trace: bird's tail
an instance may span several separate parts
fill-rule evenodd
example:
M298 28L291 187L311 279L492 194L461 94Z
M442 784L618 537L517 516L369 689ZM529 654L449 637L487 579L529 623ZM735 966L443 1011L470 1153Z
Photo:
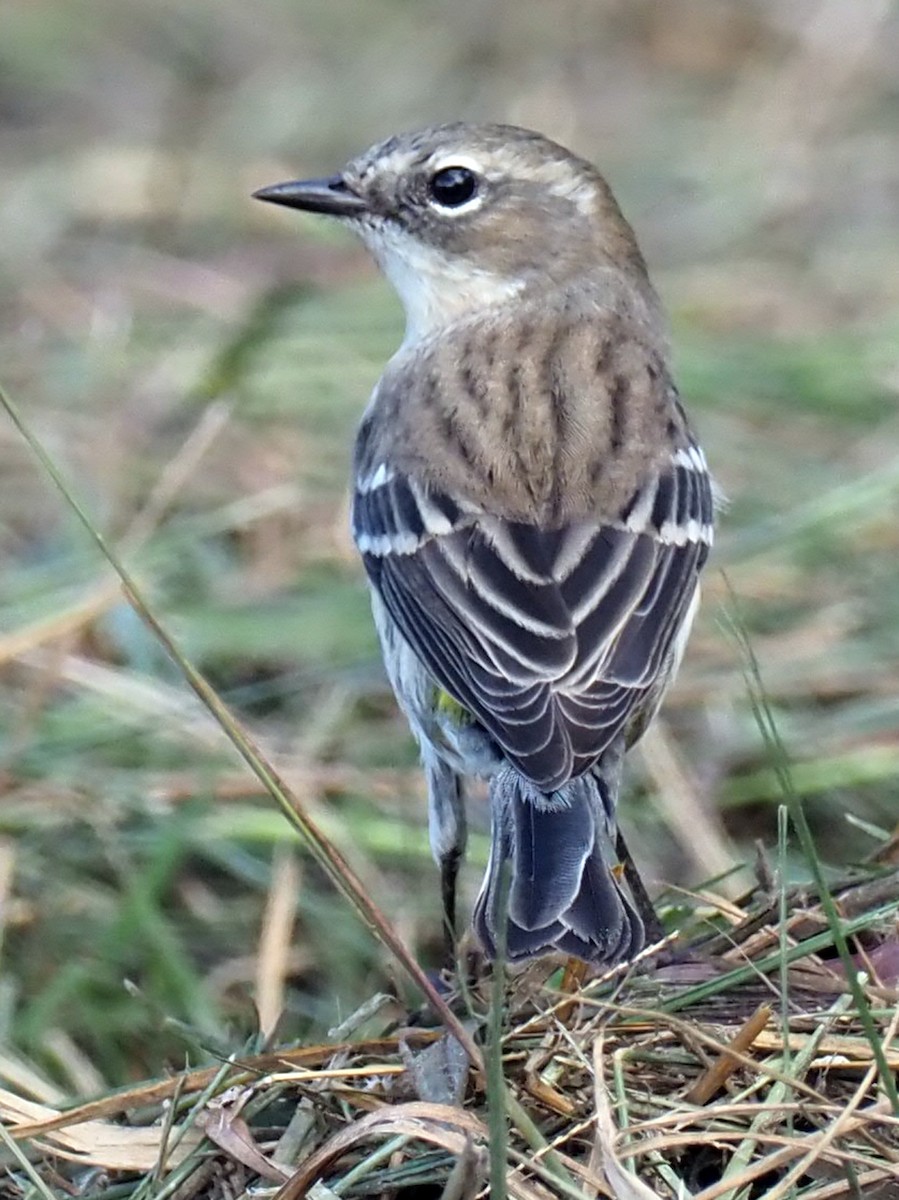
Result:
M506 935L506 957L512 961L556 950L595 963L611 965L634 956L644 947L644 925L625 889L622 865L617 861L614 811L617 788L617 770L608 781L601 770L569 781L557 792L544 795L510 765L498 772L491 781L492 846L489 865L475 909L474 927L489 956L495 957L502 902L503 863L509 863Z

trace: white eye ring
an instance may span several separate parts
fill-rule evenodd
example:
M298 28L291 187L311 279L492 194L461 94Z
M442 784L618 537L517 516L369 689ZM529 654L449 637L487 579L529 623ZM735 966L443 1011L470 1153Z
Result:
M483 203L483 173L479 164L465 155L453 155L444 158L433 164L430 172L428 186L429 201L432 206L448 216L458 212L469 212ZM448 177L441 182L441 176Z

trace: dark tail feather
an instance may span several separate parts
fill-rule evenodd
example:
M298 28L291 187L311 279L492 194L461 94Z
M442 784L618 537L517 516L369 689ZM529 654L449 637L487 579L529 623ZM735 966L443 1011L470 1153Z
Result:
M504 861L510 864L506 944L506 956L512 961L556 950L594 963L613 964L638 954L644 943L644 926L622 883L622 872L615 853L614 796L600 775L581 776L547 797L511 767L505 767L491 781L492 846L489 866L474 912L475 929L489 956L495 957L500 899L500 874Z

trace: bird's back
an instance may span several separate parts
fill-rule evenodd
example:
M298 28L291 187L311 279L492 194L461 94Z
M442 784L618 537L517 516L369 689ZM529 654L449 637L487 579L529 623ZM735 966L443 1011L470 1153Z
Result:
M558 527L580 516L616 518L622 502L663 463L671 448L689 445L690 435L663 357L637 313L610 306L601 288L580 287L572 292L527 299L456 325L449 336L429 338L402 350L387 367L357 440L357 471L366 476L388 459L408 474L496 516Z

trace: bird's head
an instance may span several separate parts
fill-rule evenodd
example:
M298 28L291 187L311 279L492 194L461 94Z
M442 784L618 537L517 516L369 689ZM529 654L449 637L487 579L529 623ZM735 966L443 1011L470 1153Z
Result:
M337 217L359 233L398 292L407 312L407 342L529 292L535 294L594 280L635 292L651 310L656 304L632 230L622 216L607 184L591 164L537 133L512 126L456 123L395 136L369 149L331 178L282 183L256 191L256 199Z

